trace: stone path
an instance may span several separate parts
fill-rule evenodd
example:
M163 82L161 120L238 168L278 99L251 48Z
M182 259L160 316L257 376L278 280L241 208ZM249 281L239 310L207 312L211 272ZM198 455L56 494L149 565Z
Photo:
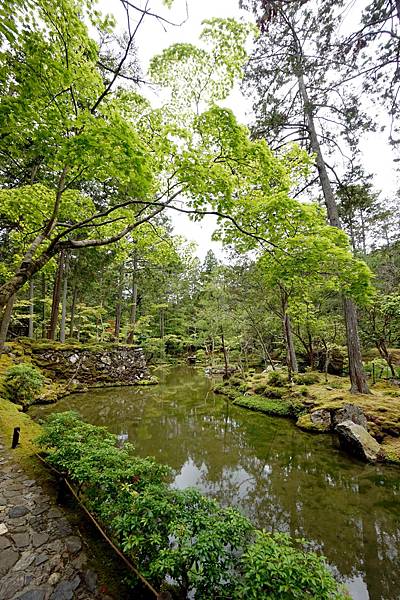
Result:
M100 598L112 600L101 592L97 582L97 575L88 568L88 561L79 532L68 520L63 512L54 505L54 501L35 480L28 479L22 470L12 459L9 452L0 444L0 600L69 600L74 598L84 600Z

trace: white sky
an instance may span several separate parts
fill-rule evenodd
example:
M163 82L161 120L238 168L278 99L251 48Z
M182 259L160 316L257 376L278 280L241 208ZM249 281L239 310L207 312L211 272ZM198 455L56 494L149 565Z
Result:
M153 55L160 53L163 49L177 42L185 42L196 43L202 27L201 21L214 17L230 17L249 20L249 15L238 8L239 0L187 0L189 17L181 27L165 26L165 28L153 18L147 16L141 26L136 37L139 59L145 73L149 61ZM369 134L360 142L366 171L374 174L374 183L377 190L382 190L384 196L390 198L400 186L396 178L392 152L387 140L387 135L383 134ZM210 247L217 255L222 256L222 247L220 243L210 241L216 222L215 217L205 217L202 222L192 223L186 215L174 213L172 217L176 233L182 235L198 244L198 255L202 259ZM186 18L186 0L175 0L171 10L166 9L161 0L151 0L149 10L179 24ZM247 122L251 109L250 102L236 88L225 104L233 110L240 121ZM99 0L101 11L115 14L117 18L122 15L119 0ZM136 6L144 7L144 0L136 0Z

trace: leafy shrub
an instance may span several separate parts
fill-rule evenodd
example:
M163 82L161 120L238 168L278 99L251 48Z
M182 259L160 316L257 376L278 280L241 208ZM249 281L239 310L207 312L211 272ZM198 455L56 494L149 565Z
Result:
M318 374L316 373L309 372L309 373L300 374L296 374L294 378L295 383L302 385L311 385L317 383L319 383L320 379Z
M217 502L192 489L178 490L170 488L164 479L171 474L169 467L158 465L152 458L137 458L130 443L117 448L117 438L105 429L83 422L77 414L70 412L50 415L39 441L48 452L48 461L57 468L67 473L80 489L86 504L101 521L115 541L153 584L160 587L167 581L175 586L178 597L205 600L212 598L256 598L267 597L273 600L294 600L305 597L343 599L336 582L325 566L323 559L296 548L287 536L266 534L256 530L248 519L233 508L221 508Z
M287 383L287 376L284 372L276 371L271 371L268 375L268 383L272 386L278 387L282 387L286 385Z
M9 368L5 374L5 387L9 397L12 401L21 404L25 407L29 406L34 400L43 386L45 379L41 372L29 363L21 363Z
M269 598L275 600L303 600L307 598L314 598L320 600L337 600L349 597L340 592L335 581L327 569L324 560L313 553L304 551L305 540L297 541L304 547L296 548L289 536L285 534L271 534L263 532L257 532L256 541L247 549L242 558L243 575L238 589L234 598L246 598L246 600L258 600L262 598Z

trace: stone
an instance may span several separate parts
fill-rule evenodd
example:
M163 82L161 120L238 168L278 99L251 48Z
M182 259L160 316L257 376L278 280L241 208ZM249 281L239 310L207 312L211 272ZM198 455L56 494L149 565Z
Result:
M1 536L8 532L8 529L5 523L0 523L0 536Z
M18 596L17 600L44 600L46 596L47 589L45 588L35 588L37 589L33 589L26 592L20 596Z
M50 576L48 580L48 584L52 586L54 586L59 582L61 578L61 574L57 572L53 572Z
M322 428L327 431L331 428L331 415L329 410L325 409L320 409L310 413L310 418L311 422L317 426L318 428Z
M36 558L34 564L36 565L34 566L39 566L43 564L48 561L49 558L47 554L43 553L44 554L39 554Z
M24 573L19 573L17 574L13 573L10 573L1 580L0 595L0 600L7 600L12 599L14 595L22 590L26 584L26 579Z
M329 410L322 409L313 412L302 415L297 419L296 425L300 428L306 431L318 432L322 433L327 432L331 430L331 420Z
M19 558L19 553L10 548L8 548L0 552L0 576L5 575L17 562Z
M11 536L14 541L15 545L19 548L21 548L25 547L29 545L30 539L29 534L25 533L16 533Z
M18 518L24 516L30 512L28 508L25 506L18 505L13 507L12 507L9 512L9 518L13 519Z
M78 587L80 582L80 578L78 576L71 581L63 581L58 584L53 593L50 597L50 600L71 600L74 596L74 590Z
M379 443L367 432L365 428L360 425L354 423L350 420L339 423L336 427L336 432L338 433L341 446L350 453L367 462L375 462L381 458L381 451Z
M24 484L25 487L31 487L36 483L35 480L24 480L23 484Z
M32 543L35 548L37 548L41 546L48 541L49 537L50 536L46 533L41 533L33 532L32 535Z
M362 410L359 406L352 404L345 404L344 406L338 409L334 409L332 415L332 423L335 428L338 424L348 420L363 427L368 431L368 423L366 418Z
M53 519L62 517L62 514L60 510L56 508L51 508L48 512L48 518Z
M97 585L97 574L90 570L87 570L84 574L84 580L86 585L90 592L94 593L96 589Z
M79 552L82 548L82 544L81 539L77 536L71 536L67 538L66 538L65 542L68 550L71 554L75 554Z
M33 562L35 558L35 554L32 551L28 550L22 553L21 557L18 561L13 567L13 571L25 571Z
M11 546L11 544L10 540L4 535L0 537L0 550L3 550Z

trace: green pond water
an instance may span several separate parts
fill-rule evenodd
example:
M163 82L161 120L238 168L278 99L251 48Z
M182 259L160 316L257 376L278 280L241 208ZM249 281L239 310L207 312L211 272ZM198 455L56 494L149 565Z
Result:
M178 487L194 486L226 505L234 505L249 516L259 528L283 531L309 539L312 548L324 554L332 567L346 584L352 597L357 600L400 600L400 468L366 465L341 452L335 436L304 434L288 420L265 416L230 405L225 398L211 392L211 382L200 369L178 367L157 373L161 385L143 388L110 388L67 397L54 405L31 409L33 416L42 417L51 412L75 410L92 423L106 426L123 440L128 439L134 444L139 455L150 455L174 468L175 476L173 484Z

